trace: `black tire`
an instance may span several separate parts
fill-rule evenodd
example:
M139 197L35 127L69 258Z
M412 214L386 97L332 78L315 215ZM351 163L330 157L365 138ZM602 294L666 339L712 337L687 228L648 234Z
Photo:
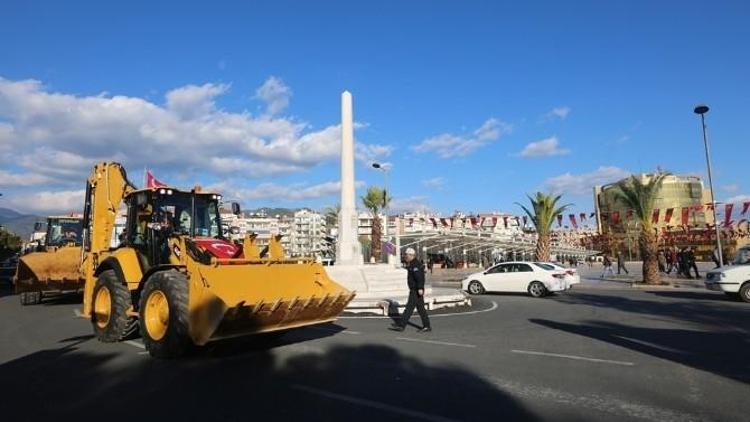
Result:
M192 341L189 335L189 323L188 300L189 289L187 277L182 273L176 270L168 270L158 272L149 277L142 292L139 306L141 319L140 330L143 342L150 355L157 358L177 358L186 353L192 347ZM147 320L150 316L148 305L149 297L156 292L161 292L166 299L169 311L166 331L161 338L154 338L150 335Z
M24 306L35 305L40 304L42 300L42 296L41 292L35 291L37 292L24 292L20 293L19 297L21 305Z
M467 291L472 295L483 294L485 293L485 290L483 286L480 281L475 280L470 281L470 282L467 287Z
M529 284L527 291L532 297L537 298L543 297L549 293L543 283L538 281L534 281Z
M137 326L135 318L128 316L127 312L132 306L131 294L127 287L119 280L114 270L104 270L98 277L94 289L92 300L92 306L91 321L96 336L99 341L106 342L118 342L130 336ZM110 296L110 303L109 318L105 320L96 311L96 300L99 294L104 294L101 289L107 289Z
M745 302L746 302L750 303L750 281L744 283L741 287L739 291L739 295L741 299Z

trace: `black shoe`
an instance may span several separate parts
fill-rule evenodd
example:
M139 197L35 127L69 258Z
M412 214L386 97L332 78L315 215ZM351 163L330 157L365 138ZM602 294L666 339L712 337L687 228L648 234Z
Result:
M420 333L425 333L430 332L432 331L431 327L424 327L420 329L417 331Z
M405 330L405 327L395 323L393 323L388 329L393 331L402 332Z

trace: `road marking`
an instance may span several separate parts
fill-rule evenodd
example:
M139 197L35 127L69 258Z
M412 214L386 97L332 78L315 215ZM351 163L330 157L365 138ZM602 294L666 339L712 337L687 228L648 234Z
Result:
M619 365L628 366L632 366L636 365L632 362L619 361L603 359L591 358L579 356L563 354L551 353L539 352L535 351L515 350L511 350L512 353L554 357L563 358L593 362L614 364Z
M334 328L318 327L308 327L306 328L314 330L323 331L337 333L355 335L361 335L362 333L360 332L346 329L342 330L332 329Z
M79 318L83 316L81 312L78 308L74 308L73 311L74 315Z
M429 315L430 318L435 318L471 315L488 312L496 310L498 308L498 304L494 301L491 301L492 305L490 308L481 310L449 314L445 314ZM388 316L340 316L336 319L392 319L392 317Z
M469 348L476 348L476 345L466 344L454 343L434 340L416 339L412 338L400 337L396 337L397 340L416 342L431 344L443 345L448 346L453 346Z
M331 392L297 384L293 384L292 388L298 390L324 397L372 408L406 416L410 418L414 418L423 420L441 422L451 422L455 420L436 415L430 414L370 400Z
M122 343L124 343L141 349L145 349L146 348L144 344L140 342L133 340L127 340Z

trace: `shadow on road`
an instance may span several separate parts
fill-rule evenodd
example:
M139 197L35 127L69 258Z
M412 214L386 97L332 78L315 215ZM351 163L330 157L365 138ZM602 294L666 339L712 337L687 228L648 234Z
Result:
M51 417L64 420L89 415L98 415L109 421L144 417L149 420L246 420L250 419L297 420L533 420L538 419L506 394L476 375L460 367L432 365L383 345L337 346L324 350L319 343L304 342L312 330L303 330L299 337L277 339L266 345L248 349L242 341L223 343L183 360L155 360L133 349L132 353L114 352L114 348L100 347L88 335L61 340L61 347L40 351L0 365L0 388L5 403L11 404L25 420L38 420Z

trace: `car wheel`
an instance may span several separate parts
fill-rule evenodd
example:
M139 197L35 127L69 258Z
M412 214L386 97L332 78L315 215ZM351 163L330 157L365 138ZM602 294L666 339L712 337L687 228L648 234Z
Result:
M533 297L537 298L545 296L547 294L547 290L543 283L538 281L534 281L529 284L528 289L528 293Z
M740 298L745 302L749 302L750 304L750 280L749 282L745 282L740 289L739 294L740 292Z
M481 294L485 293L485 290L483 286L480 281L474 280L469 283L469 284L467 289L470 294L474 295Z

